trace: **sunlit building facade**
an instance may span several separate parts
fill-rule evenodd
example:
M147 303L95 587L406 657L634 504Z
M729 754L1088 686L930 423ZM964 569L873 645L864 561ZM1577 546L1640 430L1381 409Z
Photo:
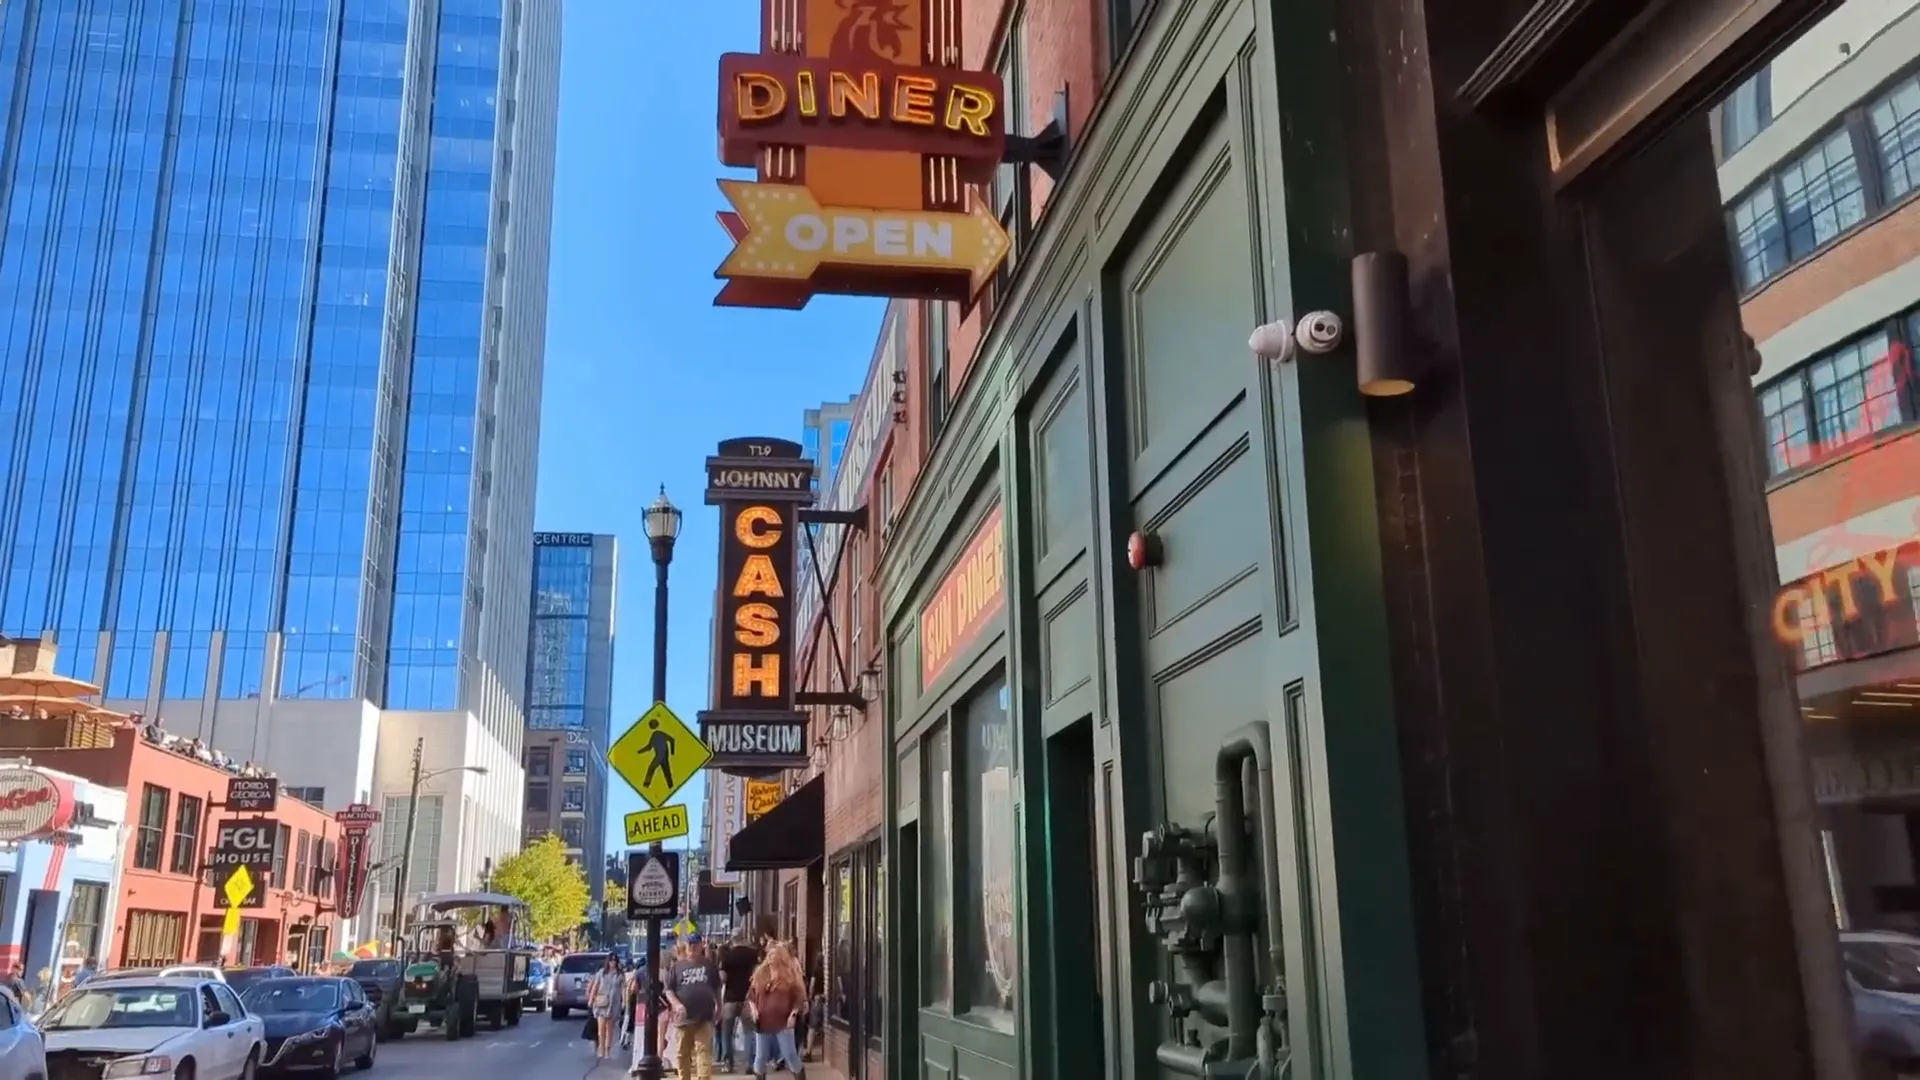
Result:
M448 873L466 878L492 851L517 845L531 528L545 312L560 33L558 6L501 0L281 0L211 4L11 0L0 12L0 364L0 633L57 638L63 669L105 684L108 699L276 770L332 807L378 793L388 735L406 748L425 730L458 762L488 766L446 794L473 803L474 837L448 840Z
M523 828L528 841L550 833L561 836L572 859L586 870L597 901L604 887L607 780L606 752L610 736L618 550L615 536L601 534L544 532L534 534L532 602L526 698L528 727L524 751L527 780Z

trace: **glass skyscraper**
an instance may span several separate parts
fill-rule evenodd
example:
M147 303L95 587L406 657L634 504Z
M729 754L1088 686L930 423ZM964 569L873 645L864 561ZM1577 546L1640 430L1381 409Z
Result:
M139 704L266 699L358 700L389 710L469 710L517 759L525 677L534 475L545 313L561 4L544 0L5 0L0 3L0 505L0 634L56 637L64 670L104 682L109 700Z
M603 895L607 788L606 751L610 741L618 544L611 535L542 532L534 535L532 610L529 644L525 761L527 780L523 827L526 841L551 832L562 837L570 854L586 870L596 900Z

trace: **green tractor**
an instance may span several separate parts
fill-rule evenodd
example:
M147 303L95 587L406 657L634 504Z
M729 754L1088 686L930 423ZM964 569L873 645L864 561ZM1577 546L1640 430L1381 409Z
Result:
M440 1025L449 1041L474 1035L478 1019L485 1018L493 1030L518 1023L528 1000L527 978L534 951L512 946L514 924L525 917L524 903L505 894L463 893L424 897L407 932L407 957L398 1000L391 1013L394 1034L410 1034L423 1024Z

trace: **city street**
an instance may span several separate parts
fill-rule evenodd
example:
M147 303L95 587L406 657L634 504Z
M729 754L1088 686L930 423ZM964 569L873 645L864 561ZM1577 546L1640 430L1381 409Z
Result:
M616 1080L625 1076L631 1059L628 1051L619 1051L616 1058L601 1062L595 1061L593 1044L581 1038L582 1019L553 1020L542 1014L526 1017L520 1025L496 1032L480 1029L473 1038L447 1044L434 1028L396 1041L382 1043L369 1080L438 1080L455 1075L463 1080L515 1080L535 1076L548 1080ZM811 1062L807 1072L813 1080L837 1077L837 1073Z

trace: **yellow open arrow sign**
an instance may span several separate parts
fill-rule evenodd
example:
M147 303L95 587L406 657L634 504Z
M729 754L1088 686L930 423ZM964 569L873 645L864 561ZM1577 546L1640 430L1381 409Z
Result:
M948 270L968 273L971 290L976 291L995 273L1010 249L1010 240L998 221L974 195L967 213L822 207L804 185L721 180L719 186L748 229L716 272L716 277L807 281L820 265L903 270Z

